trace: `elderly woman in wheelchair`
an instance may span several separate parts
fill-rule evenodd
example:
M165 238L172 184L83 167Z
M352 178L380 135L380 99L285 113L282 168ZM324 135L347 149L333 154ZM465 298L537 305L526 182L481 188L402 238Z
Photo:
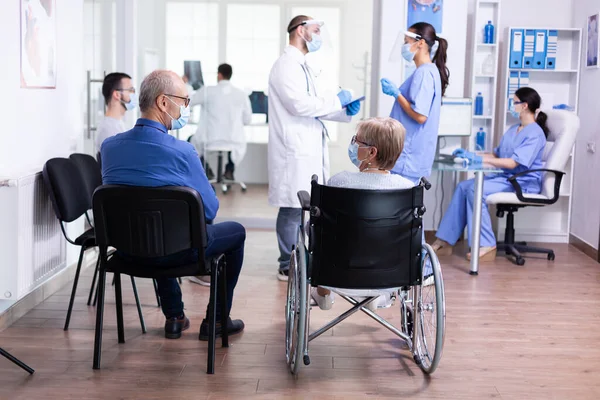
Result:
M444 339L445 311L443 280L439 262L433 249L422 241L422 220L425 209L423 204L424 188L431 185L424 179L417 186L402 177L388 173L402 150L404 128L396 121L385 118L361 122L349 148L349 156L361 172L345 172L332 177L328 186L319 185L317 177L313 176L310 195L304 191L297 193L304 212L298 240L291 257L286 308L286 358L291 372L296 375L301 362L307 366L310 362L308 343L358 311L362 311L404 340L418 366L426 373L432 373L436 369L441 357ZM330 309L335 292L353 307L321 328L311 333L309 327L311 307L310 294L321 308ZM396 327L374 312L374 307L368 305L392 294L399 299L400 326ZM306 211L310 216L309 223L305 224Z

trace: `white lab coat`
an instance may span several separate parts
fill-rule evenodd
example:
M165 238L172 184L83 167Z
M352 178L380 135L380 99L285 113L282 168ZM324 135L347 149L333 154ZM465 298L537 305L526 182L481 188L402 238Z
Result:
M329 157L324 128L319 119L348 122L351 118L345 112L335 90L317 94L313 74L306 64L306 60L301 51L292 46L288 46L272 68L269 79L268 115L269 119L268 163L269 185L269 202L271 206L300 208L297 192L303 190L310 192L310 183L312 175L317 174L320 183L326 182L329 177Z
M204 150L226 150L232 152L232 161L237 165L243 158L246 151L246 137L243 126L251 123L252 113L249 97L244 91L235 87L227 80L222 80L215 86L206 86L195 92L190 103L190 107L201 105L201 115L196 134L192 137L192 142L201 155Z

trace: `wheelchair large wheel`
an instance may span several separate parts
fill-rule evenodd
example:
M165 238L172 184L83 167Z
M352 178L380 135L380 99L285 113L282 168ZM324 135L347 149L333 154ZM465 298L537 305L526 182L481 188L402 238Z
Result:
M306 273L306 262L300 259L300 255L304 256L304 252L299 252L297 247L292 250L289 268L286 310L286 358L289 369L292 374L296 374L302 361L305 343L304 344L306 324L305 326L307 296ZM300 241L298 246L303 246Z
M414 287L413 299L415 299L414 309L413 338L413 355L416 362L425 373L430 374L434 372L440 361L443 349L445 334L445 303L443 279L440 263L434 251L429 245L425 244L423 250L422 286Z

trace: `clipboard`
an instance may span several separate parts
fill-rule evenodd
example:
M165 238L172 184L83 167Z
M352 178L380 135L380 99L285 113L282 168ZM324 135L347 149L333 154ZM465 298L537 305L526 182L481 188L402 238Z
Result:
M352 99L349 103L342 107L342 109L348 108L347 107L348 105L357 101L364 102L366 98L367 97L363 95L363 96L356 98Z

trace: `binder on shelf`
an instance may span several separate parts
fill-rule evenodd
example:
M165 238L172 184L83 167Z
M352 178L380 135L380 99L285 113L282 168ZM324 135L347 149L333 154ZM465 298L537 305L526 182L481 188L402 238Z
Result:
M558 45L558 30L549 30L547 38L547 46L546 51L547 49L546 60L546 69L556 69L556 57Z
M523 59L522 68L533 68L533 63L535 48L535 30L529 30L525 30L524 37L523 55Z
M535 50L533 62L533 69L545 69L546 63L546 54L547 30L539 29L535 31Z
M523 29L512 29L511 32L510 57L510 68L523 68Z
M519 71L510 71L510 75L508 85L508 93L507 93L509 109L512 105L513 101L513 97L518 89L519 87Z
M518 88L527 87L529 86L529 79L530 73L526 71L521 71L519 77L519 81Z

